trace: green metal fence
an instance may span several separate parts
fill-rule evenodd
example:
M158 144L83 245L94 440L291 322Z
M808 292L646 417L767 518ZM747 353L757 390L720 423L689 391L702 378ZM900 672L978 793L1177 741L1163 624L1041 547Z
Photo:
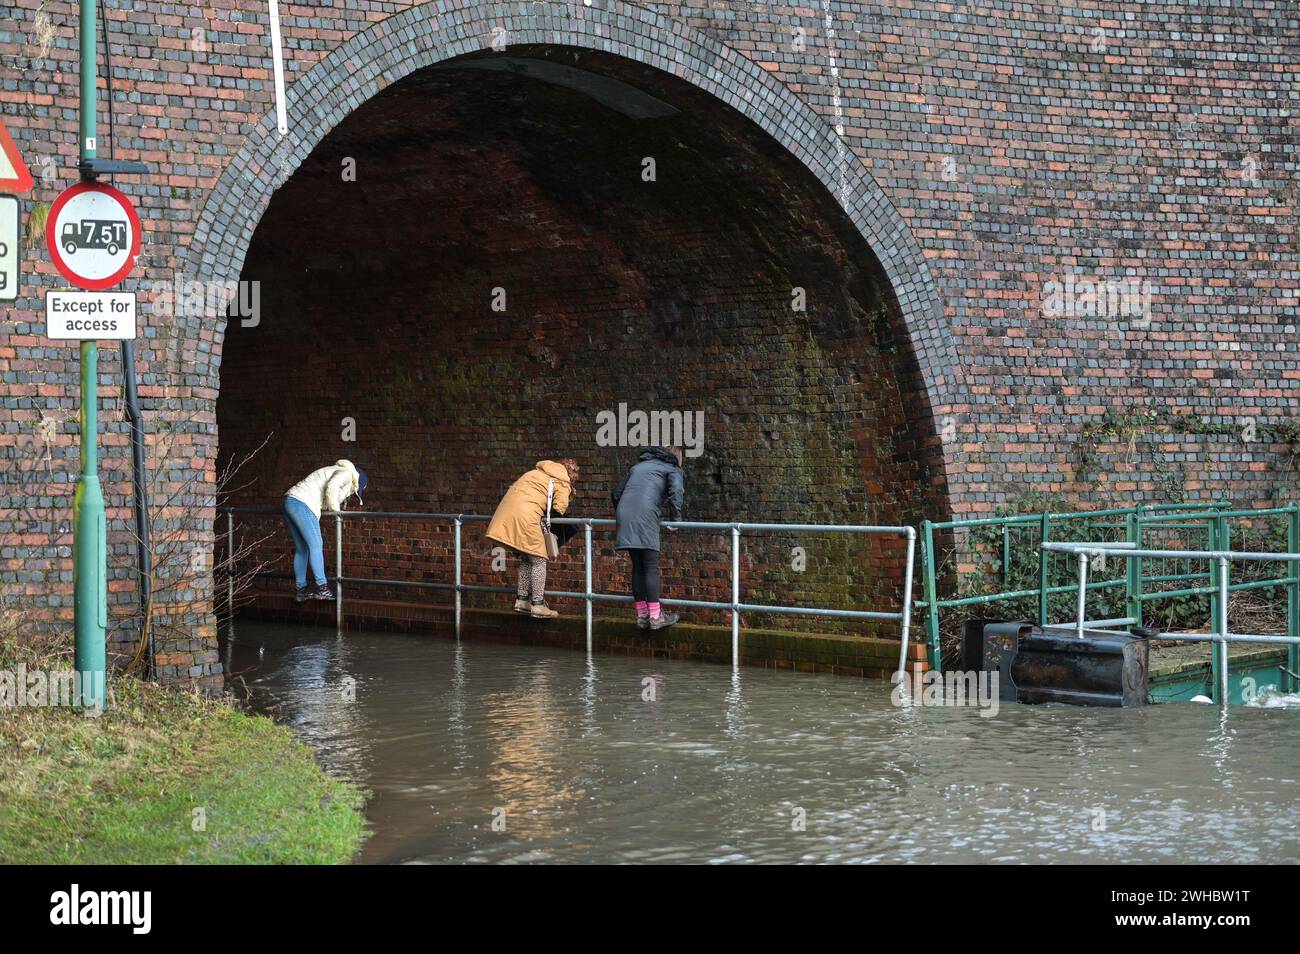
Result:
M1300 505L1235 511L1225 502L1163 504L1091 511L1026 513L977 519L921 523L920 598L914 606L922 613L930 667L941 670L944 611L996 605L1004 618L1036 618L1040 626L1052 622L1053 603L1063 606L1077 594L1078 584L1067 561L1059 562L1039 545L1048 541L1126 542L1137 548L1231 550L1234 535L1275 535L1268 548L1275 552L1300 553ZM1207 620L1219 619L1218 566L1201 561L1133 560L1123 561L1123 575L1110 579L1094 572L1086 591L1111 597L1112 615L1127 617L1139 626L1148 607L1156 614L1181 605L1185 613L1199 613L1193 601L1205 600ZM1285 592L1287 632L1300 634L1300 564L1288 563L1280 576L1272 569L1261 569L1258 576L1231 584L1228 591L1262 590L1274 595L1279 588ZM941 598L939 592L944 579L975 579L977 592L955 592ZM940 540L947 535L951 540L952 565L939 558ZM1297 646L1288 647L1288 670L1300 673ZM1293 677L1287 677L1289 691L1300 689ZM1218 655L1213 653L1214 679L1218 680ZM990 586L990 571L999 578L996 586Z

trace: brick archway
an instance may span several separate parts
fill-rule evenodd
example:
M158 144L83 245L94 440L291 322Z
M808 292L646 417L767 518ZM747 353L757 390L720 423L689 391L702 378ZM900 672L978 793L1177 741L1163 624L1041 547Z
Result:
M274 192L292 175L324 136L363 102L415 71L467 54L485 51L502 37L508 46L533 44L578 47L623 57L669 73L709 93L754 123L807 167L836 200L881 261L897 299L934 420L957 408L960 367L932 276L921 248L900 214L859 160L817 111L749 58L665 15L634 5L603 1L591 6L558 7L542 3L482 3L443 12L427 3L392 16L341 44L286 90L289 134L278 135L274 110L268 111L229 164L203 206L181 265L186 280L231 282L239 276L253 233ZM947 473L956 453L937 426L930 462Z

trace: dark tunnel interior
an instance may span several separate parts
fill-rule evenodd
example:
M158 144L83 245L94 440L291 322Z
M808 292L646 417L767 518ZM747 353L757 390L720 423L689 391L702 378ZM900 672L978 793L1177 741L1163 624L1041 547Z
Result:
M933 424L897 303L874 253L827 191L803 165L752 123L707 93L657 70L607 55L548 46L460 59L411 75L365 103L328 134L275 196L256 230L241 278L261 286L258 324L229 321L223 347L218 417L222 473L242 464L223 490L223 503L268 505L313 468L346 456L370 471L367 509L490 513L508 484L541 457L571 456L581 463L584 478L572 512L609 516L609 493L639 448L612 444L598 424L624 411L674 411L703 423L686 459L688 520L902 523L942 504L926 453ZM850 592L896 564L897 551L832 540L817 543L815 564ZM372 537L363 559L392 572L425 573L407 530L392 530L410 544L399 553ZM779 587L787 572L749 567L759 586ZM684 565L707 557L682 546L675 569L708 591Z

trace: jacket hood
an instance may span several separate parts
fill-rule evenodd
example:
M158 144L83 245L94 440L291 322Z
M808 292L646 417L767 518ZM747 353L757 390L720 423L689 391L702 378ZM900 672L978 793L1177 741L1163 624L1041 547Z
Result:
M676 456L670 451L664 448L655 446L657 447L648 447L642 450L638 458L640 461L657 460L667 463L675 467L679 466Z
M536 463L536 468L542 471L552 478L566 483L570 482L568 471L563 465L555 461L547 460L541 460Z
M359 473L356 467L351 461L344 459L336 460L335 467L341 468L347 471L350 475L352 479L352 483L354 491L359 481Z

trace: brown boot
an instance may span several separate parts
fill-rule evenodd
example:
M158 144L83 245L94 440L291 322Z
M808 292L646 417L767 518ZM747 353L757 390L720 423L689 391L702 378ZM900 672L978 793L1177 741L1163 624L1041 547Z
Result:
M521 598L516 598L513 609L515 613L528 614L530 611L529 602L525 599Z
M533 619L553 619L559 615L557 612L551 609L544 603L535 603L530 606L529 614Z

